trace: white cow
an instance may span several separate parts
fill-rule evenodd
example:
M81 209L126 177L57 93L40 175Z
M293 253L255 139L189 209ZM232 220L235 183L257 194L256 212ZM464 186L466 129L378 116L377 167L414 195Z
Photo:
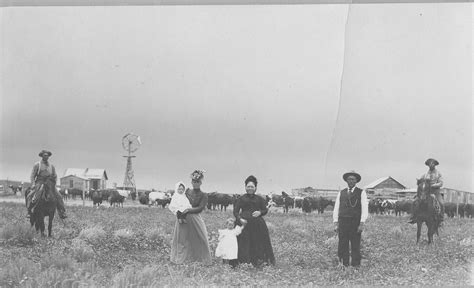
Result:
M388 215L392 214L393 211L394 213L395 205L397 204L395 204L397 200L390 199L386 199L382 201L381 207L382 207L386 210Z
M126 198L128 198L130 194L130 191L128 190L121 190L117 189L117 192L122 196Z
M167 193L158 191L153 191L148 194L149 200L148 204L149 206L154 204L155 203L158 205L162 205L164 209L167 203L168 205L170 202L171 198Z

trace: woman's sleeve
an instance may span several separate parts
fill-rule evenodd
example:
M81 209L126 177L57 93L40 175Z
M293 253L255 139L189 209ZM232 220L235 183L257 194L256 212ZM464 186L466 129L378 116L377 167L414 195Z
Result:
M234 217L238 220L239 224L240 222L240 214L239 216L240 208L240 200L242 199L238 198L234 203L233 212Z
M169 205L168 208L173 214L177 214L176 213L178 209L176 203L177 205L176 201L177 203L176 199L177 201L176 197L172 197Z
M265 198L264 200L261 196L260 199L261 197L260 202L260 209L261 215L259 216L263 216L267 214L268 212L268 208L266 207Z
M188 213L198 213L202 212L207 204L208 199L208 195L205 193L203 193L203 197L202 195L199 205L197 207L191 208L188 209Z

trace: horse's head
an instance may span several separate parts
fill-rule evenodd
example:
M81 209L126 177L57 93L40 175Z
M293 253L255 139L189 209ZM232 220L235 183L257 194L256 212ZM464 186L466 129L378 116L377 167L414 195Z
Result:
M417 192L417 196L420 200L424 200L428 198L426 197L429 197L431 188L430 181L427 179L417 179L417 187L418 185Z

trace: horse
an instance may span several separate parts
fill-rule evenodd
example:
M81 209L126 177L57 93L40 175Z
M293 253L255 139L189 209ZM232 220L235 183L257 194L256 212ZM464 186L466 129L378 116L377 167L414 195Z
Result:
M417 244L420 238L423 221L428 228L428 244L432 243L434 233L436 233L439 238L438 229L440 224L440 220L438 215L437 208L435 202L436 200L431 194L431 190L430 181L427 179L417 179L417 197L419 202L417 206L416 218L417 224ZM439 209L439 203L437 203Z
M45 226L44 219L47 215L49 220L48 227L48 237L52 237L52 225L55 213L57 202L55 195L51 195L52 193L43 187L41 190L37 191L39 197L31 214L30 218L30 222L31 226L35 226L37 232L41 230L41 236L45 238ZM36 188L28 188L25 192L25 202L27 202L27 197Z

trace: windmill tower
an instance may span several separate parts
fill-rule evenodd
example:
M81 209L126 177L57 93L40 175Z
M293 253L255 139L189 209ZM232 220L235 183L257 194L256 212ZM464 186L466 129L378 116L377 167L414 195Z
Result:
M132 133L127 133L122 139L122 145L124 150L128 152L128 155L123 157L127 158L127 162L124 180L123 187L128 190L132 192L136 192L136 187L134 177L134 172L132 166L132 158L137 157L132 155L133 152L137 151L141 144L140 137Z

